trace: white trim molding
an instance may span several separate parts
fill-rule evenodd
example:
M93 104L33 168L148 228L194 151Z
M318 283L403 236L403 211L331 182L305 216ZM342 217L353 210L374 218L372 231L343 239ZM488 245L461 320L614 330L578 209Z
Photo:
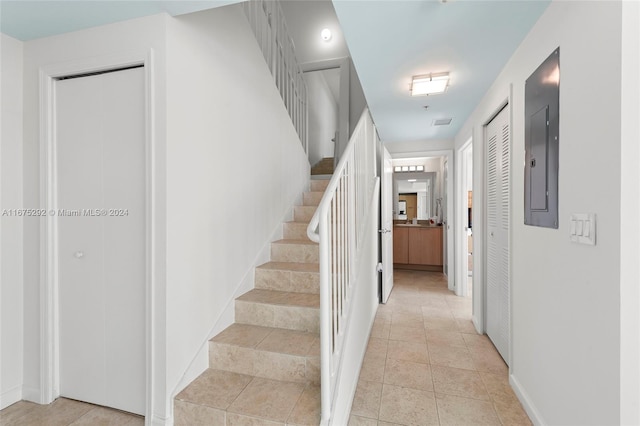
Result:
M20 384L0 394L0 410L5 408L23 399L23 388Z
M468 149L473 149L473 139L471 136L455 153L455 193L456 197L454 230L456 239L455 254L455 259L457 283L455 287L456 296L467 296L468 292L467 284L468 276L468 258L467 235L466 231L468 218L467 195L463 189L468 189L466 184L468 177L467 173L469 164L465 156Z
M539 411L532 402L530 397L527 393L514 375L510 373L509 378L509 382L521 404L534 425L543 425L548 424L543 419Z
M57 211L57 203L55 119L55 80L61 77L139 65L145 68L146 128L145 155L145 202L146 212L145 225L146 275L145 290L146 411L147 425L152 423L154 403L154 377L160 377L162 373L154 374L160 368L155 364L159 354L154 349L155 338L165 331L157 329L156 324L162 324L161 318L155 318L159 314L164 315L164 310L158 308L155 292L158 266L155 240L158 233L156 217L156 142L157 126L155 102L155 69L153 48L140 51L73 61L45 66L40 69L40 204L42 209ZM40 302L41 318L40 339L41 344L40 365L41 373L39 395L34 399L43 404L48 404L60 395L59 376L58 279L57 225L54 214L40 218L40 251L41 255L40 286L41 297Z

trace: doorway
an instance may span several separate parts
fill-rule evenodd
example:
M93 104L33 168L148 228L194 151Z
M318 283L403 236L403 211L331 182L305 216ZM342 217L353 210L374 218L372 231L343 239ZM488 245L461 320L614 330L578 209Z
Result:
M309 124L308 137L308 156L309 162L312 167L312 174L323 174L328 175L332 174L335 163L336 144L339 138L341 69L338 67L304 72L303 76L307 87Z
M393 259L395 267L404 269L415 268L422 270L443 271L446 275L447 285L450 290L454 290L454 242L452 226L455 222L453 218L453 201L455 197L446 195L453 194L453 179L446 176L450 162L453 157L453 151L428 151L413 153L393 153L393 197L392 204L394 224L398 226L393 235L394 254ZM415 239L410 237L411 232L404 225L424 226L432 224L442 236L437 238L438 245L436 257L422 256L428 249L424 246L416 256L412 256L408 249L419 245ZM409 204L405 198L403 203L401 194L416 194L416 205L415 224L409 216L407 209Z
M144 415L146 406L146 197L146 103L144 66L55 80L54 102L55 132L53 151L54 164L52 180L53 204L56 208L53 243L57 287L58 321L57 353L59 396L75 399L134 413Z
M457 242L456 259L458 282L456 286L456 294L465 297L472 297L473 285L473 148L472 141L470 138L462 147L458 149L456 157L456 167L457 191L458 197L457 202L458 208L456 221L457 237Z

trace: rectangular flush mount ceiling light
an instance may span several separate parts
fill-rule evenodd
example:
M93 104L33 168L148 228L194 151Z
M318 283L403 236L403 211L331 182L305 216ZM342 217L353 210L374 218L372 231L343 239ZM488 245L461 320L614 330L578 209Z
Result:
M449 72L441 73L425 75L415 76L412 77L411 92L411 96L429 95L432 94L443 93L447 88L449 80Z

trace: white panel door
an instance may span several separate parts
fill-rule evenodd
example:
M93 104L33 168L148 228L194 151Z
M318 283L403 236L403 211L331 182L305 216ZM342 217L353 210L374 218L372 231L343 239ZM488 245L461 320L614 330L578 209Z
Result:
M382 194L381 203L381 246L383 270L382 275L382 303L386 303L393 287L393 190L393 169L391 156L387 149L383 147L383 170L381 194Z
M55 88L57 205L60 210L58 220L59 355L60 392L62 396L141 414L145 412L145 99L145 83L143 67L58 81Z
M507 105L486 127L487 157L487 266L486 329L488 335L505 361L509 364L509 329L510 307L509 246L509 222L510 144L509 109Z

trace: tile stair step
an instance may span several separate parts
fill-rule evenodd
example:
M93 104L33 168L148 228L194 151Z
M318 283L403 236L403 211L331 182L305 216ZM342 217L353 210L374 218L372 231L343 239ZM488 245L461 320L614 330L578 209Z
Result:
M209 341L209 367L227 371L271 379L305 383L310 382L319 384L320 376L320 357L319 334L285 329L235 323Z
M263 326L318 333L319 329L319 294L289 292L260 289L253 289L239 297L235 301L235 323Z
M283 223L283 238L286 239L302 239L300 240L308 239L307 233L308 221L291 221Z
M303 205L308 206L318 206L325 192L321 191L314 191L312 192L305 192L303 195Z
M315 263L285 262L268 262L255 268L255 288L273 290L306 293L319 294L319 265Z
M174 426L211 425L264 425L275 426L320 424L320 389L319 385L270 379L209 368L176 396L174 403Z
M294 262L315 263L319 263L319 251L318 244L309 240L282 239L271 243L271 260L277 262Z
M319 191L324 192L328 186L328 185L330 181L329 179L312 179L310 182L310 191Z
M175 397L174 422L175 426L199 424L234 425L301 425L320 424L319 288L318 245L307 238L306 229L329 183L329 178L311 180L310 191L303 194L303 206L294 206L294 220L283 224L284 239L271 243L271 260L255 269L255 288L236 299L236 322L209 341L209 368ZM333 170L333 159L323 159L323 168L315 170L322 174L331 174Z
M294 221L301 222L310 222L318 206L294 206Z

